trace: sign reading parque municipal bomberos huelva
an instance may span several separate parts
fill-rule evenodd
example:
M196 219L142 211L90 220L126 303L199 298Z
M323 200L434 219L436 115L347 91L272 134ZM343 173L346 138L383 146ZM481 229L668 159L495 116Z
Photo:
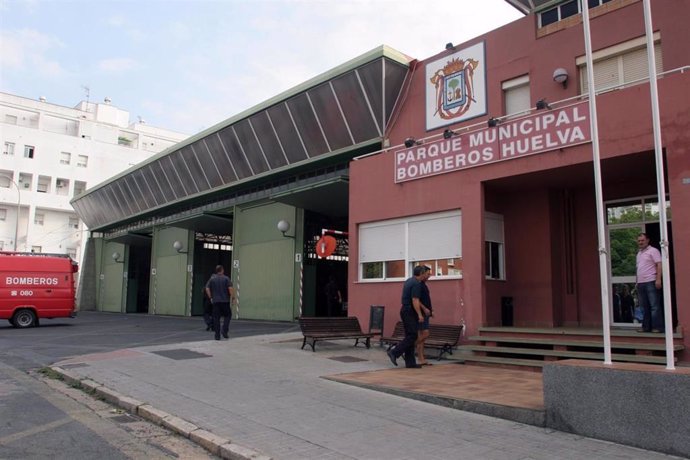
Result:
M589 142L591 138L588 104L583 102L558 109L541 111L526 117L502 122L494 127L487 127L453 136L451 138L423 144L395 152L395 182L402 182L484 165L491 163L557 150L567 147Z

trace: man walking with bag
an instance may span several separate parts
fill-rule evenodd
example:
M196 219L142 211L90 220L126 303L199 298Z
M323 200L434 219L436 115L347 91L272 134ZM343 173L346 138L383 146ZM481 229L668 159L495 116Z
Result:
M413 271L414 276L407 279L403 285L400 314L405 333L404 339L386 353L392 363L397 366L397 358L404 355L406 368L421 368L422 366L416 363L415 354L415 344L418 338L419 323L424 323L424 314L421 301L423 290L422 281L428 278L427 274L430 270L428 266L421 265L415 267Z

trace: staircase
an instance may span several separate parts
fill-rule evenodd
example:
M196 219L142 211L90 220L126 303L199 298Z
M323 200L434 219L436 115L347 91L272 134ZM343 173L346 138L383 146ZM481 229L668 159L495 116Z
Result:
M563 359L586 359L604 361L603 333L601 329L566 328L481 327L478 336L467 337L467 344L457 347L461 352L454 356L467 364L484 365L499 367L519 368L540 371L545 363ZM666 365L665 335L657 333L641 333L628 329L611 329L611 361L655 364ZM674 351L676 355L684 349L682 329L678 328L674 335Z

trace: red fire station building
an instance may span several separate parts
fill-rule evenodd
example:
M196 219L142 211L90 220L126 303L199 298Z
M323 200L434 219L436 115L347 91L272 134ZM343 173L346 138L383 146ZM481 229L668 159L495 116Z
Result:
M602 212L598 214L588 93L587 62L579 2L545 2L545 7L503 27L458 45L449 43L442 53L412 63L386 134L386 149L355 159L350 166L349 230L350 234L349 314L359 316L366 328L371 305L385 305L384 332L391 332L398 319L401 285L417 263L431 266L433 276L428 282L433 302L434 324L466 324L466 339L505 331L502 326L534 334L555 333L576 334L603 328L602 279L607 279L614 345L621 340L663 341L663 333L637 334L635 275L636 237L645 231L658 248L661 238L659 204L643 2L631 0L589 1L592 52L602 191ZM690 74L690 31L684 22L690 15L690 3L683 1L652 2L653 35L658 86L670 256L670 285L676 345L690 346L686 332L690 327ZM604 221L608 279L600 276L598 218ZM687 362L689 354L679 350L676 356Z

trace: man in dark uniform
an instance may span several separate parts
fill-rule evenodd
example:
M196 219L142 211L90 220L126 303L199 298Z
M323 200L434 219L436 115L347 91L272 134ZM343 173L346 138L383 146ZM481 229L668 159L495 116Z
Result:
M214 273L208 281L205 288L207 295L212 303L213 317L213 329L215 333L215 340L220 340L221 331L224 338L228 338L229 324L231 317L231 303L234 299L234 291L232 283L228 277L224 273L224 269L222 265L217 265ZM224 317L223 325L221 330L220 323L220 316Z
M408 278L403 285L402 293L400 314L405 333L404 339L387 352L388 356L393 364L397 366L397 358L404 355L406 368L419 368L422 366L416 363L415 354L415 343L418 337L418 333L419 323L424 323L424 317L420 300L422 296L422 282L430 268L422 265L414 268L413 277Z

